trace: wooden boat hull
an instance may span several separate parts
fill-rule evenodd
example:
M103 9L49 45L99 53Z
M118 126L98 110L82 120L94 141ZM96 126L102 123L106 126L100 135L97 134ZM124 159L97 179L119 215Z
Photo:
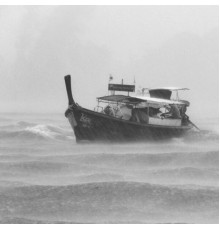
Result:
M134 141L159 140L166 139L174 137L179 137L185 134L192 126L171 127L155 125L152 125L123 120L118 118L86 109L79 106L74 103L74 104L69 107L65 113L65 115L68 119L75 133L76 141L88 140L91 141L126 141L130 140Z

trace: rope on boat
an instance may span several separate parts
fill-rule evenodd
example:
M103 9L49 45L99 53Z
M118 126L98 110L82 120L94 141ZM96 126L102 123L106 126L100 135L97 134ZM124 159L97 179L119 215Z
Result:
M188 120L190 124L191 124L199 131L201 131L194 123L189 120Z

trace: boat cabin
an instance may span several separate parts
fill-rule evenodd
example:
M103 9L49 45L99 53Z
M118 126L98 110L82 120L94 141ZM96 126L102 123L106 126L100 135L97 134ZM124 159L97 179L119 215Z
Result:
M164 126L181 126L185 124L188 117L186 114L186 109L189 105L189 101L184 101L179 99L178 92L180 90L185 90L188 88L168 88L146 89L147 88L142 89L142 94L140 95L129 96L129 92L135 92L135 85L109 84L108 88L111 95L96 98L98 99L98 104L94 111L98 112L103 113L110 116L132 122L137 122L137 123L153 125ZM127 95L121 95L123 94L116 95L114 91L122 91L127 92ZM176 99L171 99L172 91L176 91Z

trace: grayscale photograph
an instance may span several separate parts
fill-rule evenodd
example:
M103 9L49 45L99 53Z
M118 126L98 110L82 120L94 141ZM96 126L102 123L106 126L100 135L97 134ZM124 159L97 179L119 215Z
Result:
M0 5L0 191L0 224L219 224L219 5Z

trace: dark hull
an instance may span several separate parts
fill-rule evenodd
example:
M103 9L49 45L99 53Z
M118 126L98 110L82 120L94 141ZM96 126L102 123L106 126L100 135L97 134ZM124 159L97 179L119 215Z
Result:
M126 141L130 140L134 141L159 140L175 137L179 137L185 134L191 127L191 126L172 127L142 124L135 122L128 121L120 119L104 114L85 109L75 104L66 111L65 115L68 119L75 133L76 141L87 140L93 141L97 140L112 141Z

